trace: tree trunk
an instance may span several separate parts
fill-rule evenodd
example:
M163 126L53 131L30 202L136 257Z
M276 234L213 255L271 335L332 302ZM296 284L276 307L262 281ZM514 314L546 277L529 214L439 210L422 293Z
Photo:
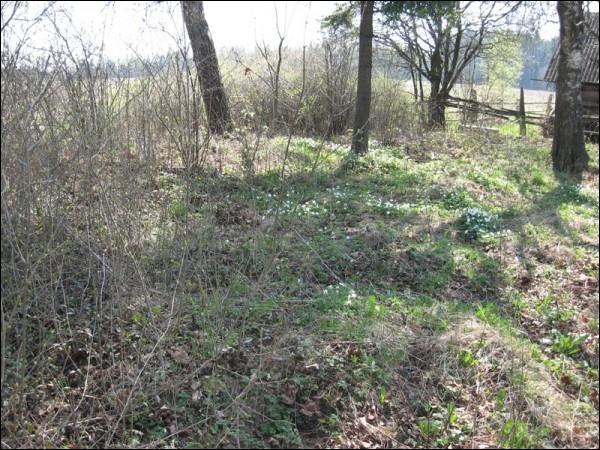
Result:
M445 102L448 99L440 94L436 95L438 96L430 97L429 108L429 129L445 129L446 124L445 119Z
M429 119L428 124L430 129L440 128L445 129L445 104L447 100L447 96L443 89L442 82L443 64L444 64L440 48L440 43L436 41L434 50L431 58L430 79L431 89L429 99ZM437 17L436 26L441 36L442 27L441 18Z
M221 134L231 129L232 126L228 102L226 97L221 79L216 53L204 12L202 1L182 1L181 4L184 21L190 40L197 72L207 116L209 129L212 133Z
M560 23L560 46L559 53L554 132L552 151L553 166L556 171L580 175L587 166L589 157L585 149L583 121L583 110L581 89L583 53L584 18L581 1L559 1L557 5Z
M445 106L448 99L447 93L441 90L440 89L440 81L434 79L431 83L431 90L429 100L429 122L428 124L430 129L434 129L438 128L445 129L446 124L445 119Z
M359 154L364 154L368 152L369 119L370 115L371 91L372 53L373 21L373 13L374 1L361 1L361 15L359 45L359 61L356 105L352 146L352 152Z
M524 90L521 86L520 90L519 113L520 136L526 136L526 116L525 107L524 94Z

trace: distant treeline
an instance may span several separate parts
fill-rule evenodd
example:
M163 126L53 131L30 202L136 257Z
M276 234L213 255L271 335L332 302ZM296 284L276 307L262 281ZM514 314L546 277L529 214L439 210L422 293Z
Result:
M523 36L522 44L523 66L523 70L520 81L520 86L526 89L539 90L554 90L554 84L543 81L538 81L543 79L548 65L558 43L558 37L548 40L544 40L537 33L534 35L527 35Z
M542 80L557 43L557 38L546 40L540 37L539 33L519 35L516 39L516 45L520 45L522 69L521 75L512 87L520 87L533 90L553 90L554 86ZM104 63L108 73L120 78L132 77L137 78L165 67L176 60L182 62L182 55L178 50L170 53L156 56L147 60L133 59L123 62L116 62L104 59ZM375 45L373 63L376 72L384 72L392 78L410 80L410 75L408 70L393 52L386 48ZM464 82L471 82L477 84L487 84L489 75L488 69L488 58L483 54L475 60L475 65L465 70L462 76ZM247 57L250 52L239 49L233 52L237 54L244 53ZM192 63L190 58L187 63ZM225 53L231 54L231 50Z
M538 33L514 36L514 45L520 46L520 51L515 52L521 55L521 61L506 61L507 64L518 63L522 64L521 75L513 82L511 87L521 87L532 90L554 90L554 84L542 81L551 58L558 42L558 37L548 40L542 39ZM375 47L373 64L376 71L384 71L389 75L395 78L410 80L410 74L408 68L404 67L392 51L383 47ZM489 82L489 55L484 53L475 59L474 65L467 66L461 77L463 83L485 84Z

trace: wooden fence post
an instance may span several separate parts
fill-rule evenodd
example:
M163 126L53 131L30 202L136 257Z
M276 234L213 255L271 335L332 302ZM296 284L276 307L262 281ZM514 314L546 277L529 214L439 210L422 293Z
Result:
M477 95L477 91L473 88L472 87L470 94L470 100L474 101L471 105L471 108L469 114L469 118L468 122L471 123L477 123L478 119L478 114Z
M520 136L526 136L526 119L525 112L524 91L522 87L521 87L520 91L519 114Z
M477 94L476 90L472 87L469 93L469 98L470 102L465 102L462 106L461 117L463 124L473 124L477 122L478 118L478 113Z
M552 113L553 107L553 103L554 98L553 94L550 94L547 101L546 107L546 111L545 113L548 118Z

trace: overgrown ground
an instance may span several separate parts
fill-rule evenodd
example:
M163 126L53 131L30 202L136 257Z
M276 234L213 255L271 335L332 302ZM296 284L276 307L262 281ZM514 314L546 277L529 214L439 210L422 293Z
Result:
M193 175L167 170L149 176L130 170L128 185L144 186L136 192L141 220L115 215L115 223L126 223L122 246L137 260L133 270L145 283L115 286L102 304L65 300L64 309L38 338L44 351L30 360L8 360L8 370L26 372L21 384L8 384L3 392L2 445L7 448L28 445L49 447L102 446L203 448L208 447L522 447L598 447L598 146L590 145L591 167L579 184L557 181L550 168L549 141L508 136L482 136L451 133L426 135L386 149L374 144L369 156L346 160L347 146L304 139L293 139L285 178L266 165L268 155L280 155L287 140L273 137L259 148L256 175L242 176L235 143L222 141L213 158L220 157L222 172L211 169Z

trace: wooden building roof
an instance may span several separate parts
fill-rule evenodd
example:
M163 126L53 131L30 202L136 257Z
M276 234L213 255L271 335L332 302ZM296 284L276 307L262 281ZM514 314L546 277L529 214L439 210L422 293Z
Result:
M582 82L585 83L599 84L599 13L586 13L585 33L583 47L583 59L584 57ZM544 79L550 82L556 82L558 73L558 63L560 46L557 46L547 69Z

